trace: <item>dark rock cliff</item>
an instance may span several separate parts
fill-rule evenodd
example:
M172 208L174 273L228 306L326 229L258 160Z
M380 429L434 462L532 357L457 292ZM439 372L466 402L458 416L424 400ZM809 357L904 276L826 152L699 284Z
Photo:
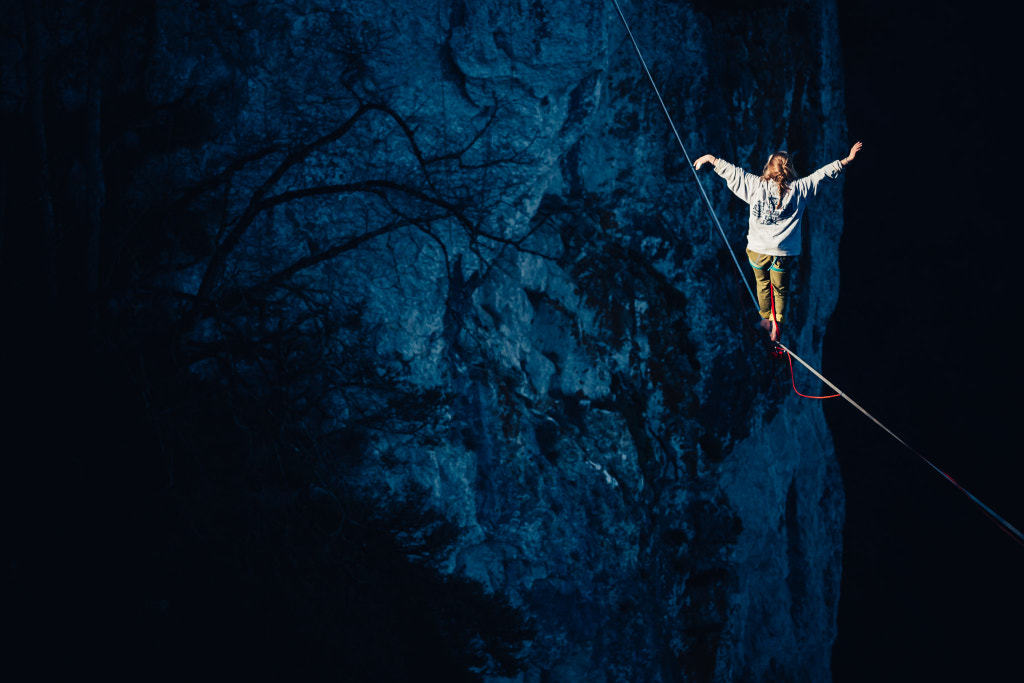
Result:
M101 18L118 29L99 32L109 84L103 94L105 161L66 171L104 179L100 269L108 272L97 326L118 332L114 348L145 348L130 373L159 411L149 417L163 449L160 471L175 494L179 534L216 539L220 522L243 577L251 568L252 519L261 519L259 539L276 538L278 509L297 510L291 520L338 515L336 528L316 530L373 568L362 534L379 527L400 560L431 574L442 598L407 595L445 613L444 593L457 583L491 618L514 625L498 634L456 613L449 624L477 654L468 668L491 681L826 681L836 626L844 493L819 402L798 399L774 380L777 368L750 334L752 306L609 0L398 3L295 0L276 3L151 2ZM804 174L842 155L847 147L834 2L624 2L625 12L691 155L711 152L755 171L774 149L793 149ZM807 214L788 343L814 364L837 295L842 186L836 184ZM742 261L746 210L707 169L700 177ZM58 109L87 116L94 89L60 86ZM151 595L161 614L174 614L177 574L160 574ZM51 33L50 56L80 39L63 24ZM331 659L339 668L361 660L356 645ZM324 591L355 573L318 574ZM302 526L282 526L281 537L294 544ZM195 541L159 545L165 557ZM291 576L285 564L257 576ZM173 378L153 390L153 374Z

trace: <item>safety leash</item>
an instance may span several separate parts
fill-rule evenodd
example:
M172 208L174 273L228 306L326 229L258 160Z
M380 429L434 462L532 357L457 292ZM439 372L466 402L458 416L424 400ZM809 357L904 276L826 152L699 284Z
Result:
M786 355L791 376L791 381L794 392L803 398L819 400L840 397L841 393L819 396L812 396L801 393L797 388L795 382L795 375L792 362L792 356L784 346L779 342L772 342L772 353L776 356ZM777 326L778 324L776 312L775 297L775 286L769 282L769 292L770 296L772 321Z

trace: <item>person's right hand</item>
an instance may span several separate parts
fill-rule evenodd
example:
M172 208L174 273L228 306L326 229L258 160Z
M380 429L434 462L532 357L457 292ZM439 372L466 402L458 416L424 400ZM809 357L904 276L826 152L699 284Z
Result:
M710 154L706 154L697 159L694 163L695 169L699 170L704 163L711 163L713 166L717 161L716 157Z

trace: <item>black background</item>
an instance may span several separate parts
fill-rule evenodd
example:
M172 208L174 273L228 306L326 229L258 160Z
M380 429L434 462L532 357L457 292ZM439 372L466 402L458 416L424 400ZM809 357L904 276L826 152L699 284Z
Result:
M917 450L1016 527L1024 530L1024 507L1019 484L1024 468L1019 434L1022 376L1018 342L1022 278L1019 273L1020 136L1017 131L1020 65L1013 28L1021 23L1007 6L998 12L981 3L891 3L878 0L858 0L839 3L850 138L866 143L845 185L845 230L841 245L841 297L825 341L824 371L834 382ZM854 681L963 680L1015 680L1024 596L1024 548L987 519L956 487L839 398L825 405L844 479L847 505L838 639L832 654L835 683Z

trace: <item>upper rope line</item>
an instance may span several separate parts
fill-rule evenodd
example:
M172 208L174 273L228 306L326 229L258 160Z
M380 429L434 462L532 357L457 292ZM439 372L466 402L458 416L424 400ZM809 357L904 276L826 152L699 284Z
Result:
M796 360L836 393L832 396L807 398L828 398L841 397L898 442L902 446L919 458L955 487L978 507L987 517L1020 545L1024 546L1024 534L1003 518L957 482L949 475L916 450L890 429L866 410L809 364L780 342L774 343L790 357L790 367L792 372L792 359ZM760 310L760 306L731 246L725 232L697 174L696 170L640 50L618 1L612 0L637 55L685 158L699 189L701 197L731 256L740 277L747 289L755 306ZM796 389L794 378L793 388L795 392L802 396Z
M638 44L631 31L628 23L617 1L613 0L616 9L631 41L645 73L655 93L663 111L668 121L675 138L681 149L701 195L710 215L724 242L755 306L759 306L757 298L747 280L743 275L743 271L732 247L705 191L689 154L681 138L657 86L643 57Z

